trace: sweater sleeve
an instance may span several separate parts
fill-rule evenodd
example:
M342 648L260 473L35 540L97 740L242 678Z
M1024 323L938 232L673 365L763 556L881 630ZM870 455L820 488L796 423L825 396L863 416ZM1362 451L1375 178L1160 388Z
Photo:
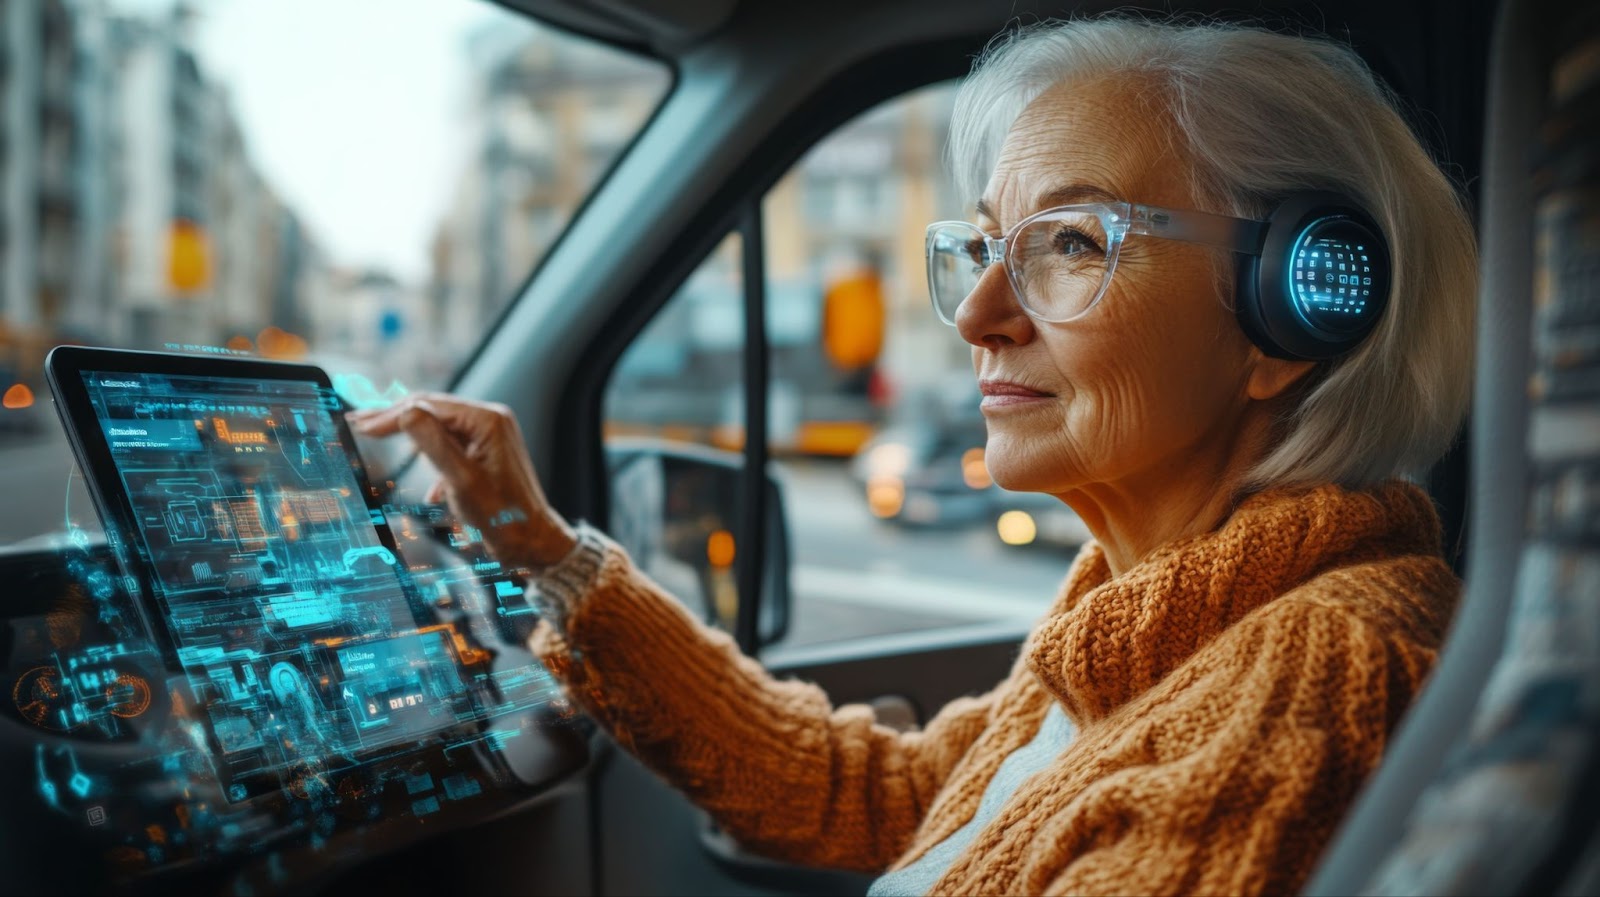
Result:
M1040 822L1038 862L1021 877L1022 892L1058 894L1269 894L1298 892L1362 782L1381 758L1387 736L1419 686L1435 654L1428 644L1385 632L1346 609L1334 610L1286 597L1245 619L1150 691L1086 731L1063 759L1080 769L1067 812Z
M902 852L952 769L988 724L997 693L953 701L921 732L900 733L875 723L872 709L860 704L833 708L821 689L805 682L777 680L739 651L730 637L701 623L637 569L620 548L606 540L582 595L560 598L559 629L548 622L535 631L531 646L574 699L623 746L709 813L744 846L780 860L877 873Z

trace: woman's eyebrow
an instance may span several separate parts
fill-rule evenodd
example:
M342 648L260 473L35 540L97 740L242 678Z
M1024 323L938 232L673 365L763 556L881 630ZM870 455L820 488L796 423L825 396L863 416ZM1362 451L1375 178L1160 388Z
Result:
M1086 202L1120 202L1120 198L1111 192L1094 185L1079 183L1074 183L1049 190L1039 195L1032 204L1031 209L1038 210L1064 205ZM976 204L976 211L979 216L999 223L998 217L987 199L979 199Z
M1120 202L1119 197L1103 188L1088 184L1074 183L1047 191L1039 195L1035 201L1034 208L1043 209L1055 206L1087 202Z

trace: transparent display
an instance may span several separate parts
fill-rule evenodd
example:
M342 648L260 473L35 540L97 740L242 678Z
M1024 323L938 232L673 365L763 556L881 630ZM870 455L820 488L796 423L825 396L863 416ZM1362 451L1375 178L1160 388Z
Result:
M350 764L377 751L405 748L427 736L503 710L534 707L551 697L554 686L541 668L491 676L488 651L478 642L467 618L439 614L435 605L457 607L446 587L420 588L399 556L387 508L376 503L359 464L341 437L338 397L314 383L94 372L84 374L86 388L133 512L139 567L148 571L171 648L210 724L211 745L230 800L280 787L282 774L309 760L320 769ZM496 588L498 607L480 617L506 619L535 613L521 588Z

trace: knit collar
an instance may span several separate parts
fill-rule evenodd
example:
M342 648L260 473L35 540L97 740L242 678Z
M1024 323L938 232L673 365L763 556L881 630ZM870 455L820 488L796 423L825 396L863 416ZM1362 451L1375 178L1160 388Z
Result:
M1321 573L1340 566L1410 554L1440 554L1440 526L1430 498L1416 486L1397 480L1367 491L1354 491L1335 486L1258 493L1243 500L1217 530L1168 543L1116 578L1111 578L1102 548L1092 541L1081 551L1052 610L1034 632L1026 661L1079 726L1104 717L1150 688L1200 648L1252 610Z

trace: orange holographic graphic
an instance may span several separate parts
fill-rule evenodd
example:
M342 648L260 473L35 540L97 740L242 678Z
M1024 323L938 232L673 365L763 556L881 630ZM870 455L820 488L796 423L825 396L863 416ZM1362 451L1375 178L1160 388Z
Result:
M246 444L267 444L267 438L266 433L262 431L232 431L224 418L217 417L212 419L217 438L234 445Z
M105 689L106 698L111 702L109 712L120 718L134 718L144 713L151 704L152 694L149 684L144 678L131 674L124 673L119 675L115 681Z

